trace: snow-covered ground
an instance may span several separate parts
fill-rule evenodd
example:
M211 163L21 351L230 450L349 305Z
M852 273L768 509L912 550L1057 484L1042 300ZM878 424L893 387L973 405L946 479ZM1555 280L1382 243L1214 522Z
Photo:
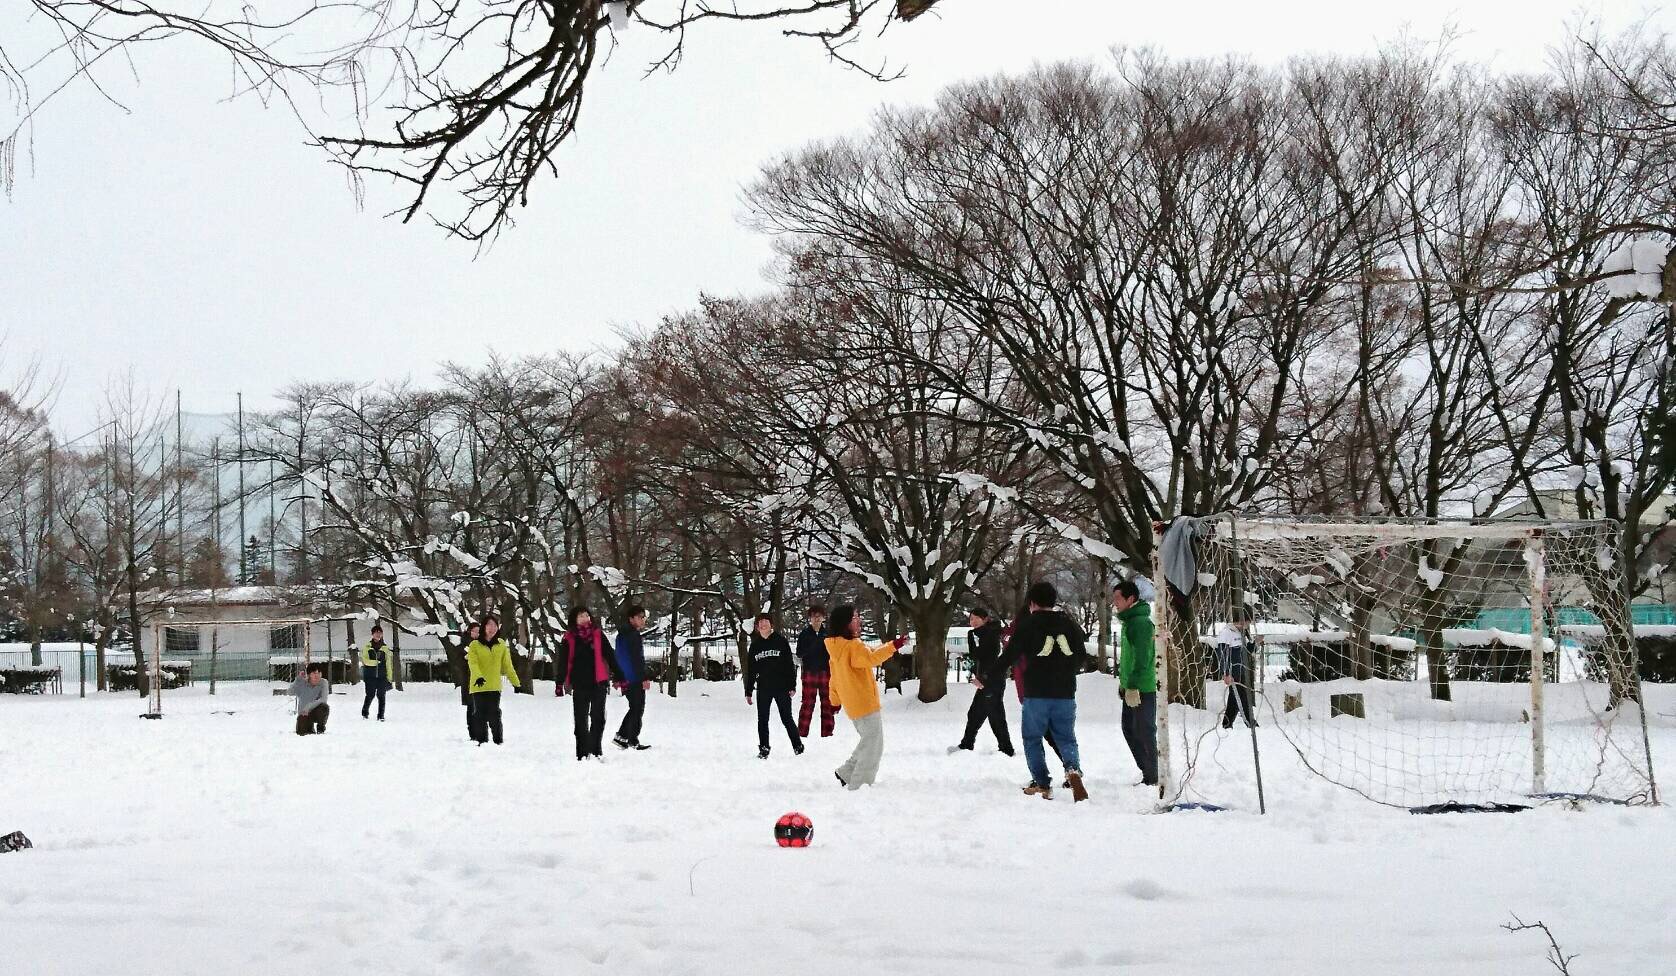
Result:
M1024 763L997 755L985 731L978 753L950 757L970 694L964 687L934 706L889 694L881 783L856 793L841 791L830 773L855 742L847 723L797 758L776 731L773 757L756 760L754 718L737 684L686 684L678 700L652 694L644 738L657 748L585 765L573 761L568 700L507 695L505 747L471 745L452 688L421 685L391 696L389 723L362 721L358 688L334 697L329 735L300 739L291 732L291 703L263 683L225 684L213 699L203 686L167 694L164 721L141 722L137 696L0 696L0 831L25 830L36 849L0 856L0 972L8 976L254 974L872 973L1024 973L1061 968L1167 974L1549 974L1540 935L1502 931L1511 913L1549 923L1582 974L1653 973L1676 957L1676 812L1666 808L1539 809L1517 815L1415 816L1371 803L1308 774L1274 728L1261 730L1270 815L1259 818L1244 783L1251 742L1244 730L1203 741L1205 768L1226 770L1228 813L1152 815L1118 732L1113 683L1083 679L1079 730L1093 802L1023 798ZM1654 754L1667 794L1676 780L1676 689L1650 688ZM796 809L818 827L813 848L781 851L770 839L774 818Z

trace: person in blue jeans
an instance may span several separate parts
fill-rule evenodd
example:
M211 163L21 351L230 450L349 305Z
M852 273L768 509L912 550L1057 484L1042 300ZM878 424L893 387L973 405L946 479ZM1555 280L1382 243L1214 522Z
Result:
M1045 758L1044 737L1051 735L1065 768L1065 778L1077 802L1089 798L1083 780L1075 728L1076 705L1075 700L1076 679L1087 663L1086 637L1070 616L1057 609L1057 592L1050 582L1040 581L1031 586L1027 593L1027 613L1019 620L1003 655L1001 667L1020 661L1027 662L1023 672L1022 737L1031 780L1022 792L1029 795L1052 799L1052 782Z

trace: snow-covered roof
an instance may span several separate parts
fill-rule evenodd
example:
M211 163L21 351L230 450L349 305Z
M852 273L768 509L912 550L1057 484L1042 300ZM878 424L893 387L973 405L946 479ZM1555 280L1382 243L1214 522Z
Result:
M184 607L220 605L279 605L289 602L280 587L260 585L251 585L209 589L184 590L156 597L158 601L171 606Z
M1634 624L1632 630L1635 637L1676 637L1676 625L1660 624ZM1561 625L1558 629L1562 634L1585 638L1600 638L1605 636L1606 631L1603 625L1591 625L1574 624L1570 625Z
M1287 645L1301 643L1325 643L1346 642L1350 640L1349 632L1341 630L1314 630L1302 625L1267 622L1255 622L1252 629L1266 645ZM1490 628L1446 628L1441 632L1445 646L1455 647L1504 646L1530 648L1530 635ZM1370 635L1370 643L1406 653L1414 651L1418 645L1416 639L1391 635ZM1201 636L1201 642L1208 645L1217 643L1213 636ZM1552 639L1545 639L1545 647L1551 651L1554 646ZM1671 634L1676 636L1676 627L1670 627Z

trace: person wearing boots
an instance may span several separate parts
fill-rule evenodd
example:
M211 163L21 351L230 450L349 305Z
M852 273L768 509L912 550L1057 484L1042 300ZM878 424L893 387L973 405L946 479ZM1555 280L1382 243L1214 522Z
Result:
M392 686L395 664L392 650L385 644L381 624L375 623L372 628L369 642L362 647L360 654L365 695L362 712L363 719L369 718L370 709L375 697L378 705L377 721L385 721L386 695Z
M978 732L987 720L1001 753L1010 757L1014 754L1006 719L1004 691L1006 686L1007 667L1002 658L1002 625L987 608L979 606L969 611L969 654L972 664L973 699L968 711L965 731L959 744L949 752L974 750Z
M615 653L608 648L603 631L594 623L590 610L579 605L570 611L570 625L563 637L556 666L557 695L571 694L577 760L603 760L602 749L603 733L606 720L606 699L612 682L622 682L624 678Z
M796 670L792 649L786 638L775 630L772 616L766 613L757 615L748 650L749 663L744 682L747 704L756 704L758 721L759 758L766 759L770 755L769 722L771 708L776 708L795 754L802 754L804 749L797 725L793 722L790 701L791 692L796 683Z
M1051 735L1064 766L1065 778L1077 802L1088 798L1081 771L1079 748L1076 733L1076 679L1087 659L1086 637L1069 615L1057 608L1057 591L1050 582L1042 581L1032 584L1027 593L1028 614L1019 622L1003 656L1008 666L1021 657L1029 662L1023 677L1024 697L1021 723L1024 748L1031 777L1024 794L1052 799L1052 784L1045 758L1043 737Z

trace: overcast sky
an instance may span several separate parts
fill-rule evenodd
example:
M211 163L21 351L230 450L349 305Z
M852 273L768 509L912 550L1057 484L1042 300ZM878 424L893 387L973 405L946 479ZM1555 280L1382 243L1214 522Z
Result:
M1517 0L1348 4L1340 0L1211 0L1164 4L1106 0L942 0L937 15L893 26L875 49L910 69L907 79L882 85L826 62L817 50L763 33L723 26L695 35L679 72L643 80L641 68L661 39L646 29L628 32L611 62L590 81L579 135L560 159L562 178L539 184L517 224L483 255L429 226L381 217L398 199L375 185L359 212L341 174L307 146L293 118L248 99L227 101L227 68L184 40L140 63L139 85L113 71L100 76L130 111L118 109L84 86L55 101L36 121L31 158L20 152L13 200L0 200L0 335L7 339L0 373L33 355L60 378L56 425L66 437L96 423L97 401L110 376L132 369L143 386L169 401L179 386L188 411L231 411L236 391L260 409L275 389L295 379L429 378L440 361L609 346L615 329L690 305L701 291L724 294L761 288L771 247L739 223L741 189L766 159L812 139L855 132L881 102L925 102L950 81L1068 58L1101 58L1112 45L1152 45L1177 56L1238 52L1271 63L1302 53L1367 51L1405 31L1429 40L1454 27L1456 52L1508 71L1541 70L1548 47L1594 16L1616 29L1654 9L1644 4Z

